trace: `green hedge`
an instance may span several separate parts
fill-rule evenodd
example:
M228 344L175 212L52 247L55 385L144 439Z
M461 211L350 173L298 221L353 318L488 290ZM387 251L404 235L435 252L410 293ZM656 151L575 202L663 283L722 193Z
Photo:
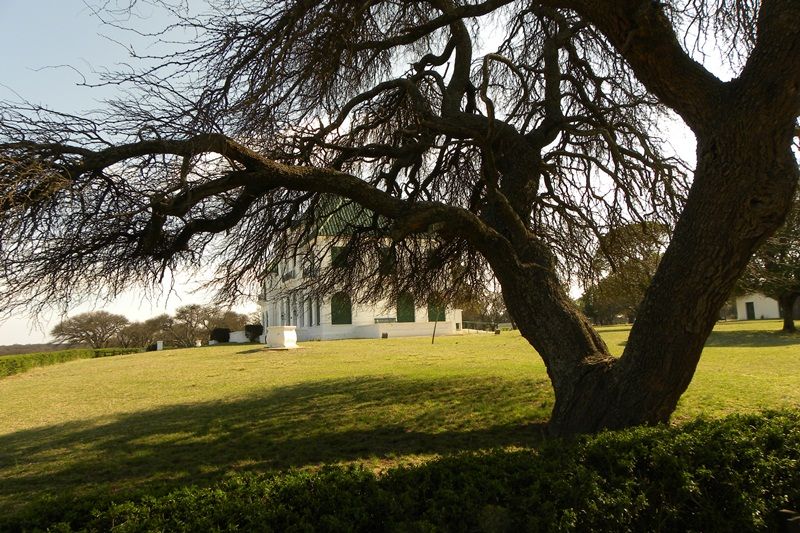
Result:
M7 376L24 372L32 368L50 365L74 360L119 355L139 352L141 350L137 348L105 348L101 349L77 349L49 352L40 352L17 355L0 356L0 377Z
M635 531L781 531L780 508L800 508L800 416L795 411L754 416L738 416L711 422L698 421L678 428L638 428L567 441L553 440L534 451L496 451L447 457L421 466L395 469L379 477L361 468L327 467L315 473L293 471L273 476L233 475L212 487L186 487L165 495L112 504L95 502L96 510L88 512L90 502L73 502L37 515L42 528L61 518L70 520L53 526L52 531L367 531L540 531L545 532L574 531L612 532ZM22 527L36 528L35 520Z

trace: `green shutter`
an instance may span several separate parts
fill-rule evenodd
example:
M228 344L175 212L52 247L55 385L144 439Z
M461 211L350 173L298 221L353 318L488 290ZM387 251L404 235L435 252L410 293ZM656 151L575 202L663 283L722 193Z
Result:
M333 246L331 249L331 266L334 268L343 268L347 266L347 260L346 258L345 247Z
M378 255L379 267L379 274L382 276L387 276L395 274L396 266L396 255L393 248L387 247L381 247Z
M396 315L397 322L415 322L415 307L413 297L409 293L404 293L399 296L397 302L397 317Z
M332 324L352 324L352 306L350 296L344 292L340 292L332 295L331 302Z
M428 322L445 321L445 305L433 302L428 304Z

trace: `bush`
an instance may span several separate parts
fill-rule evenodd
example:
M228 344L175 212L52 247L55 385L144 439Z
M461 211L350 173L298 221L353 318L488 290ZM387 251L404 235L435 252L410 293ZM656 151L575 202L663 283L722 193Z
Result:
M229 342L230 338L230 329L226 328L218 327L212 330L210 334L210 340L215 341L221 343L225 343Z
M800 508L800 417L796 411L755 416L736 416L720 421L700 421L677 428L638 428L566 441L552 440L536 451L494 451L453 456L419 466L394 469L379 477L361 467L327 467L315 473L292 471L274 476L234 475L210 488L186 487L163 496L150 496L115 504L99 504L95 510L76 518L76 509L87 509L73 501L63 507L64 517L72 523L59 525L62 532L77 528L92 531L202 531L208 530L271 531L609 531L771 531L780 529L779 508Z
M81 359L110 356L124 354L139 352L139 348L114 348L94 349L88 348L86 349L77 349L49 352L40 352L18 355L0 356L0 377L7 376L24 372L32 368L50 365L74 360Z
M252 325L246 325L244 329L246 337L252 342L257 342L259 337L264 333L264 329L263 325L259 324L254 324Z

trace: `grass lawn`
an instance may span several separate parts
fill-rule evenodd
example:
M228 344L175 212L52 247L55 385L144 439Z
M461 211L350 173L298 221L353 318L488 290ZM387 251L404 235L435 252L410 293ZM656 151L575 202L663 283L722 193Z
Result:
M39 497L78 497L96 492L121 497L143 490L165 489L188 483L205 483L233 470L270 470L290 467L312 468L320 464L357 461L376 469L418 461L460 450L534 446L541 437L554 398L543 365L527 342L515 333L439 338L432 347L429 338L366 340L305 343L300 351L265 351L254 345L235 345L135 354L70 362L0 379L0 507L12 512ZM700 416L712 417L771 408L800 407L800 336L778 334L779 321L721 323L710 338L694 380L673 418L677 423ZM613 352L622 353L628 327L607 327L600 330Z

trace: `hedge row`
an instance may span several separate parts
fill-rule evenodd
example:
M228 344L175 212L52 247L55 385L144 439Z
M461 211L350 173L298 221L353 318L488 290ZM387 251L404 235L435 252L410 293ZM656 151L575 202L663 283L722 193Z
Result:
M49 352L39 352L17 355L0 356L0 377L3 377L24 372L32 368L50 365L75 360L110 356L140 352L140 348L104 348L102 349L77 349Z
M638 428L568 441L554 440L533 451L500 451L452 456L417 467L398 468L380 476L358 467L327 467L315 473L293 471L275 476L233 475L212 487L186 487L164 496L151 496L120 503L99 505L94 511L75 514L78 508L90 509L86 502L72 502L61 509L71 521L57 524L50 531L367 531L540 531L544 532L577 531L609 532L636 531L781 531L784 519L778 510L800 507L800 416L794 411L753 416L738 416L711 422L698 421L678 428Z

